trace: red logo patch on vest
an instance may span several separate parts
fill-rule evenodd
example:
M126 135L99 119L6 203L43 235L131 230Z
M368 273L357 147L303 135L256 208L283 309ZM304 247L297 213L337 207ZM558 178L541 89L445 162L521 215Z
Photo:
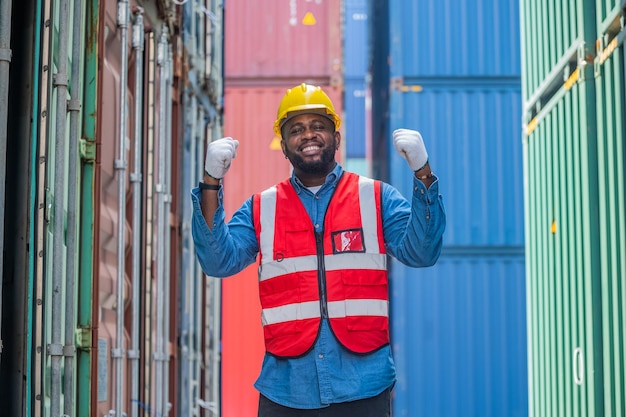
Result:
M350 252L365 252L365 249L363 239L363 232L361 228L357 229L354 229L332 232L331 235L333 250L334 254Z

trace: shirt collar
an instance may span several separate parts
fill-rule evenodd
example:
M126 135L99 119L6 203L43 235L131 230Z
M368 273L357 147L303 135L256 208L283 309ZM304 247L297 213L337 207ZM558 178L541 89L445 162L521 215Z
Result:
M338 163L336 163L335 168L328 174L322 187L322 188L333 187L337 185L338 179L342 177L343 171L342 166ZM301 181L295 174L292 170L291 178L291 182L295 190L299 194L306 188Z

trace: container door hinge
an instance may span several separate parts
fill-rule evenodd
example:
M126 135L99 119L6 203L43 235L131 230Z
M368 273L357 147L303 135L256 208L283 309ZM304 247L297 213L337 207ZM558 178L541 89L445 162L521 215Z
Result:
M79 142L79 151L81 159L92 162L96 160L96 145L94 141L86 140L80 137Z
M595 75L594 67L595 59L596 55L595 50L596 45L595 42L581 42L578 49L577 58L578 80L583 81L593 79Z
M418 84L404 84L404 80L403 77L393 77L390 82L390 86L392 90L403 93L416 92L418 93L423 91L423 86Z
M92 328L77 328L75 332L76 348L83 350L90 350L92 345Z

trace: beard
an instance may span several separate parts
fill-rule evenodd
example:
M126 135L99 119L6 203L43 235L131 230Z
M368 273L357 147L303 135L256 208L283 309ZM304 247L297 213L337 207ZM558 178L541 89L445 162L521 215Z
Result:
M313 161L305 161L302 157L297 154L289 152L286 154L289 160L295 169L299 170L307 174L314 175L324 175L329 173L335 167L335 155L336 149L334 146L330 146L323 149L320 159Z

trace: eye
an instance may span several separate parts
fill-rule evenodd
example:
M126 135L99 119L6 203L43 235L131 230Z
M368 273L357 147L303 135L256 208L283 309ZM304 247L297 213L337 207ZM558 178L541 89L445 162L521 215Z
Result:
M295 126L291 128L289 132L291 136L292 135L298 135L303 133L304 129L300 126Z
M318 125L315 125L311 128L315 131L323 131L327 128L322 124L316 124Z

